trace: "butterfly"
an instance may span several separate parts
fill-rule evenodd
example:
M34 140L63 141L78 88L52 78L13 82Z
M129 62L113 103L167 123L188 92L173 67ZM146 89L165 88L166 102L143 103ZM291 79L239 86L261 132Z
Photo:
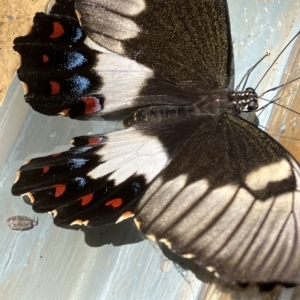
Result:
M73 1L56 1L49 15L36 14L32 31L28 36L16 38L14 48L22 55L22 64L17 74L27 87L26 101L38 112L48 115L62 115L84 120L100 117L117 117L123 119L124 129L112 133L75 137L72 142L74 147L67 151L31 160L21 167L11 191L15 195L28 194L35 212L52 212L55 224L61 226L78 224L93 227L115 223L134 217L136 226L147 237L165 245L177 254L191 259L229 281L267 283L298 284L300 276L299 271L300 252L298 223L300 210L298 206L300 174L299 164L282 146L254 125L240 118L239 113L244 110L253 111L257 105L257 95L252 88L238 93L233 91L233 55L227 4L225 0L213 1L162 1L156 0L134 1L75 0L76 16Z

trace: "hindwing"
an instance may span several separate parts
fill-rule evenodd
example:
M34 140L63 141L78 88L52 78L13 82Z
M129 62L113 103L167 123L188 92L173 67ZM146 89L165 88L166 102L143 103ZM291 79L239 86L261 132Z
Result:
M189 105L205 91L233 86L232 67L233 69L230 29L226 1L177 1L175 6L172 1L114 1L108 2L103 0L94 2L76 1L76 6L81 17L82 29L76 16L73 1L58 1L49 14L39 13L35 16L33 29L29 35L16 38L14 48L22 57L22 63L17 75L26 85L26 101L38 112L48 115L60 114L78 119L88 119L100 116L114 115L124 111L152 105ZM201 32L212 31L222 46L217 52L209 39L197 32L201 27ZM180 20L182 11L192 11L188 20ZM214 27L205 21L209 16L214 18ZM177 15L178 22L173 23Z

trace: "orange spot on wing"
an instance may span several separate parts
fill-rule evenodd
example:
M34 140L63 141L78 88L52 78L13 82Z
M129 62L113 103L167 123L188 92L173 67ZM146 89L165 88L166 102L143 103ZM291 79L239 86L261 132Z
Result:
M89 194L84 196L79 199L80 201L81 199L81 205L84 206L91 202L94 196L94 194L92 193Z
M69 109L66 109L62 111L58 114L60 114L64 116L68 116L69 114Z
M59 197L64 193L66 189L66 185L64 184L58 184L53 186L55 189L55 197Z
M105 206L112 206L113 208L117 208L121 206L123 203L123 202L122 198L116 198L114 199L113 199L105 203Z
M122 216L124 218L128 218L134 216L133 212L129 211L127 211L123 213Z
M48 166L44 166L43 169L43 173L47 173L49 171L50 167Z
M44 62L45 63L49 61L49 56L45 55L44 53L42 56L43 63Z
M53 31L51 35L50 34L50 38L53 38L54 39L59 37L63 35L65 31L63 27L60 23L56 21L57 22L53 22Z
M28 192L29 193L24 194L28 196L32 204L35 200L35 199L32 193Z
M52 155L52 157L56 157L62 154L60 153L56 153Z
M95 97L86 97L82 99L85 103L85 114L92 114L101 110L101 105L99 104L99 100Z
M51 94L54 95L58 94L60 91L60 85L59 83L54 81L50 81L49 84L50 82L51 90Z
M16 178L14 182L15 183L19 180L21 175L21 171L17 171Z
M116 222L117 223L118 223L124 220L134 216L134 213L130 211L127 211L125 212L120 216Z
M102 138L93 137L93 138L88 139L88 145L94 145L101 142Z
M81 225L79 226L83 225L87 226L89 222L89 220L85 220L85 221L78 219L69 224L72 226L75 225Z

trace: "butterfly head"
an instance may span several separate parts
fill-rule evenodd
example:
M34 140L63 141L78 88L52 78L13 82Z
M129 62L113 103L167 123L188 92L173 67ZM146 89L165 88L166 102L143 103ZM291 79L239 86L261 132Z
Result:
M246 112L250 112L255 111L258 107L258 98L257 94L253 88L246 88L245 91L237 92L232 93L230 96L231 101L239 112L245 111Z

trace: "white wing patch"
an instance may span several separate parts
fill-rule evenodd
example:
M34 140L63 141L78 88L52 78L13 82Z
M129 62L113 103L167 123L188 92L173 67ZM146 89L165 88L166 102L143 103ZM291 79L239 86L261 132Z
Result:
M103 163L99 165L90 172L88 174L89 177L96 179L112 173L108 178L115 180L115 184L117 185L124 181L132 175L141 175L145 176L146 182L150 182L167 164L168 160L168 156L159 140L155 137L146 135L132 128L107 134L108 141L104 143L104 147L99 150L98 154Z
M107 0L98 0L97 3L101 4L101 6L111 11L114 11L123 15L132 16L138 15L139 14L145 10L146 6L146 4L144 0L122 0L122 2Z
M92 10L94 4L97 12L97 18L96 23L91 21L94 27L94 31L96 32L97 40L98 44L105 45L108 49L112 49L122 55L125 55L125 50L122 44L122 41L135 38L143 31L136 22L129 18L141 14L146 8L146 4L144 0L123 0L118 2L109 0L99 0L92 4L93 0L87 5L83 4L85 8L84 11L80 12L80 5L78 2L77 8L79 12L84 14L86 18L94 13ZM90 37L93 37L94 33L90 33ZM89 6L89 10L85 7Z
M139 34L141 30L137 24L133 21L114 12L109 11L103 8L97 8L97 18L98 24L101 28L101 35L114 37L114 40L124 40L134 38Z
M271 165L270 180L279 182L294 174L296 182L295 190L278 195L274 195L265 200L256 199L250 192L238 185L229 184L222 187L210 190L208 182L201 180L188 184L185 177L181 175L165 183L162 177L158 177L151 185L139 203L139 212L136 216L137 221L141 223L141 229L146 235L153 234L159 239L167 239L172 245L178 254L194 253L202 265L210 265L213 260L215 269L221 274L232 274L232 280L238 281L241 275L245 281L256 276L258 282L266 280L275 282L281 280L288 280L291 275L299 276L298 265L292 264L291 256L300 260L300 234L297 230L300 217L300 170L298 164L290 156L290 162L286 159ZM248 182L252 189L256 189L254 179L266 174L265 169L261 169L249 175ZM260 188L265 187L267 183L265 178ZM284 279L287 267L289 271ZM260 179L256 182L260 185ZM279 167L281 172L277 172Z
M102 79L104 85L96 92L101 94L105 98L104 105L104 115L115 111L120 111L124 109L132 107L132 103L139 95L149 78L153 77L153 71L150 69L132 60L112 52L98 45L88 38L87 37L85 43L91 48L101 52L98 56L98 62L94 69Z
M264 166L248 174L246 178L245 183L247 186L253 190L261 190L267 187L268 183L273 182L279 182L285 179L288 179L292 174L292 170L291 166L287 160L286 159L282 159L281 161Z

